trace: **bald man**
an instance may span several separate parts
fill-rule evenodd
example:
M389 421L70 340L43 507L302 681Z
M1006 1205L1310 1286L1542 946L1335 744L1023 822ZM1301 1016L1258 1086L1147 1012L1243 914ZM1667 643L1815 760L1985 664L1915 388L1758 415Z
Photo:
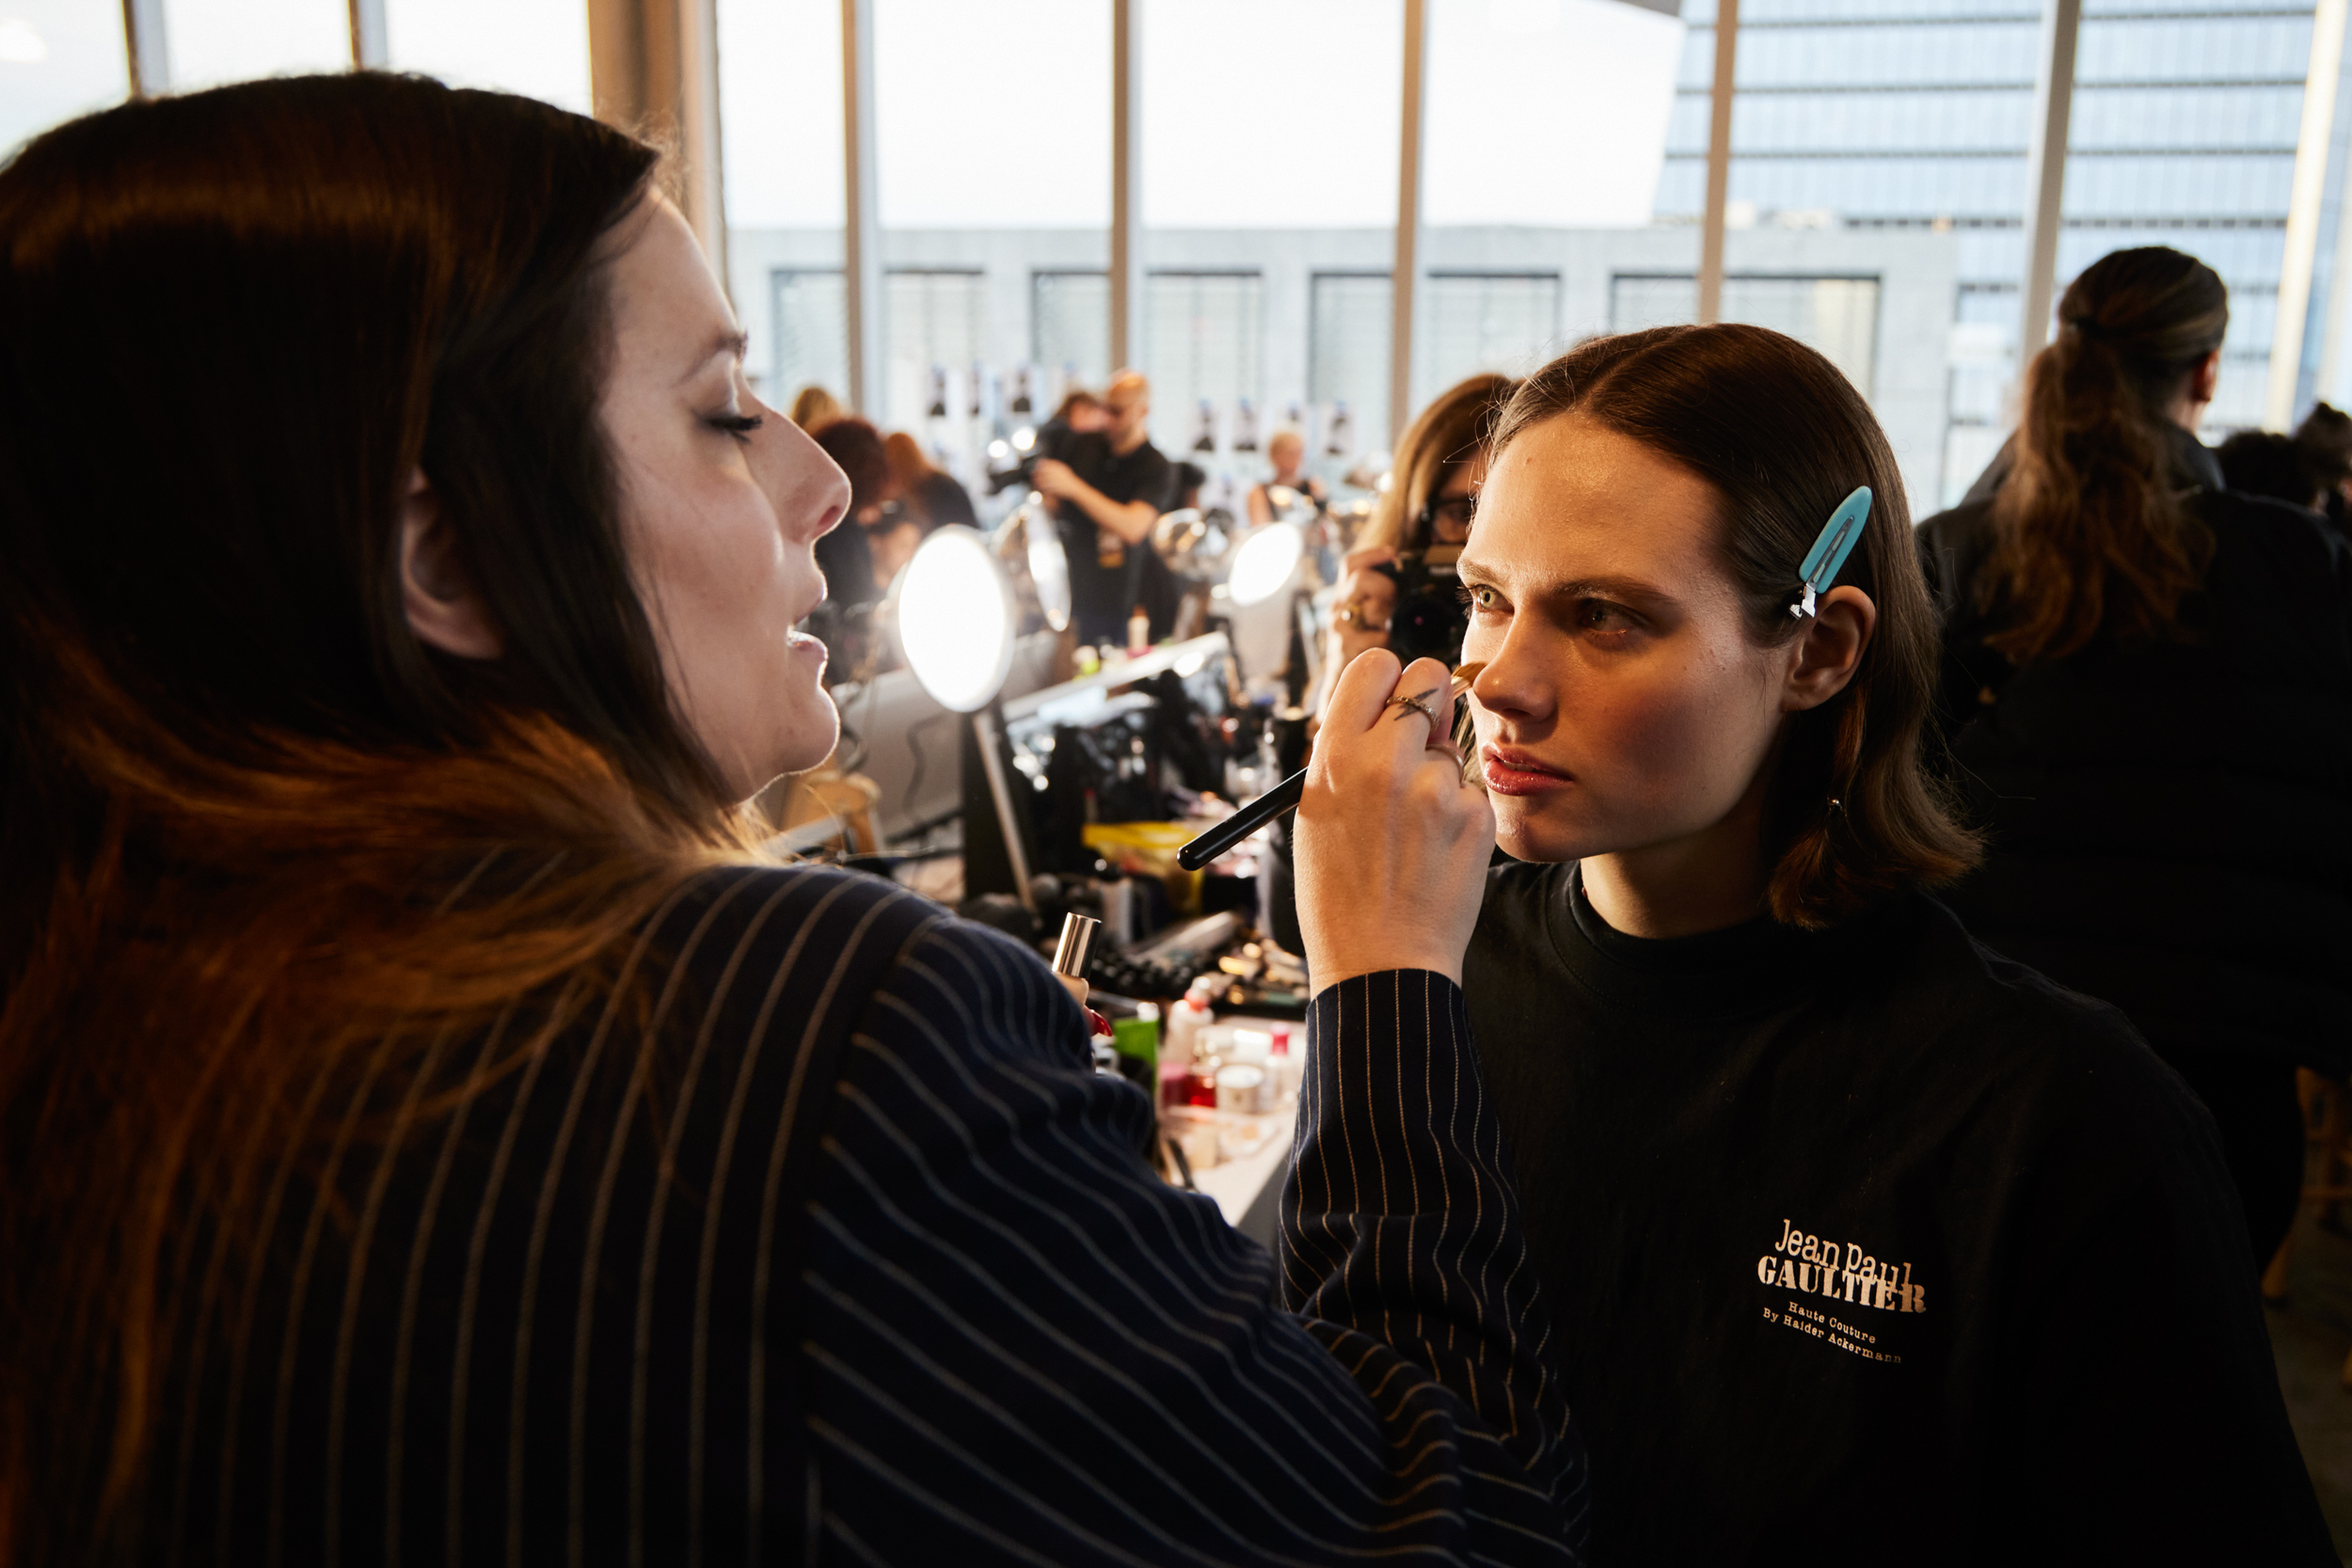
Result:
M1071 569L1073 621L1080 642L1125 644L1127 617L1142 600L1144 565L1152 524L1168 506L1173 468L1148 438L1149 382L1141 373L1127 370L1114 377L1103 400L1110 420L1104 431L1076 436L1065 442L1059 457L1040 460L1032 475L1036 488L1057 502L1056 514Z

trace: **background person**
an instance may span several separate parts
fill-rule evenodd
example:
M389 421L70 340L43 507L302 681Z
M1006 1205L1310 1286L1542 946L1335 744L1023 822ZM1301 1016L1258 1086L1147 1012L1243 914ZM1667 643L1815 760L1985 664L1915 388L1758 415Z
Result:
M1990 837L1986 864L1948 896L1979 939L2065 985L2119 1006L2214 1113L2239 1194L2255 1267L2268 1261L2291 1224L2302 1180L2303 1131L2294 1075L2298 1064L2342 1078L2352 1059L2352 847L2342 831L2352 808L2344 748L2352 728L2352 655L2345 560L2309 512L2229 494L2194 432L2213 393L2228 316L2227 292L2209 267L2173 249L2151 246L2110 253L2073 282L2059 304L2060 332L2030 365L2013 468L1991 499L1929 520L1920 545L1947 608L1942 700L1956 766Z
M1305 439L1297 429L1286 426L1276 431L1267 443L1267 458L1274 471L1270 479L1252 487L1247 496L1248 521L1256 526L1272 521L1277 513L1268 492L1275 486L1284 486L1309 497L1319 509L1328 498L1322 481L1304 471L1306 452Z
M837 609L851 609L880 600L891 576L882 546L898 520L889 509L898 493L897 477L890 465L882 436L868 420L846 416L828 420L810 433L813 442L836 465L850 483L850 499L846 524L827 533L815 544L817 562L825 573L828 601Z
M2352 524L2347 523L2347 507L2352 505L2352 416L2323 402L2316 404L2296 432L2295 439L2299 453L2323 491L2323 508L2339 535L2352 539Z
M837 467L749 392L738 324L641 142L540 103L373 72L277 80L124 104L37 137L0 175L0 1556L11 1563L772 1559L1042 1561L1575 1560L1581 1460L1538 1345L1546 1337L1475 1062L1457 1035L1401 1044L1369 1030L1399 1005L1459 1010L1449 954L1410 935L1469 925L1489 818L1362 679L1330 749L1359 787L1314 805L1310 834L1333 845L1410 837L1376 889L1353 873L1313 1014L1299 1218L1319 1249L1280 1271L1315 1315L1274 1310L1277 1263L1140 1163L1145 1099L1088 1067L1080 1012L1031 952L875 878L764 863L742 847L738 802L834 744L820 645L787 630L823 592L811 549L850 502ZM139 433L142 462L119 463L126 428L84 414L198 375L218 394ZM1410 1126L1374 1115L1365 1067L1438 1085Z
M1463 969L1471 1023L1520 1176L1532 1261L1564 1326L1563 1376L1592 1449L1596 1559L1687 1564L1805 1560L1823 1521L1930 1563L2335 1560L2285 1414L2244 1238L2209 1117L2117 1013L1985 950L1927 894L1976 858L1922 761L1936 672L1936 611L1920 573L1895 457L1865 402L1826 357L1762 327L1659 328L1589 341L1525 379L1502 412L1461 575L1473 605L1462 657L1481 662L1471 711L1502 850ZM1858 545L1806 616L1799 566L1858 484L1876 497Z
M1128 618L1141 602L1151 529L1167 507L1172 482L1172 466L1149 440L1150 383L1141 373L1127 370L1113 378L1102 401L1109 421L1101 432L1075 435L1036 464L1032 483L1054 502L1072 579L1073 626L1079 642L1126 645Z
M2246 495L2281 500L2307 510L2322 510L2328 491L2311 467L2306 451L2294 437L2271 431L2240 431L2226 438L2214 453L2228 490Z
M947 524L977 527L977 517L969 495L959 482L931 463L915 437L907 432L893 432L884 438L883 447L897 482L897 494L924 534Z
M1468 378L1438 396L1417 416L1395 449L1391 481L1344 561L1333 622L1326 633L1326 689L1346 664L1367 648L1387 646L1389 618L1396 604L1395 578L1376 569L1406 552L1424 552L1434 545L1457 547L1468 539L1478 490L1486 470L1486 434L1515 384L1506 376L1484 373Z
M803 430L812 432L827 421L842 417L845 411L834 395L820 385L811 384L803 386L793 397L787 418Z

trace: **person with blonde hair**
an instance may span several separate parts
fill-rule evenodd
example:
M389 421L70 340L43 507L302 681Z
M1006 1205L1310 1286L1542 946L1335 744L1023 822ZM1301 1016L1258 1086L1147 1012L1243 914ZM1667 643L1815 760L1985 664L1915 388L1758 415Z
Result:
M844 409L834 396L820 385L811 383L803 387L792 400L787 416L795 425L804 431L812 432L826 422L842 417Z
M1320 507L1327 496L1323 482L1305 471L1306 440L1302 433L1291 425L1277 430L1267 442L1266 452L1274 472L1270 478L1248 490L1246 504L1248 522L1260 526L1273 520L1277 512L1270 493L1277 485L1296 491Z

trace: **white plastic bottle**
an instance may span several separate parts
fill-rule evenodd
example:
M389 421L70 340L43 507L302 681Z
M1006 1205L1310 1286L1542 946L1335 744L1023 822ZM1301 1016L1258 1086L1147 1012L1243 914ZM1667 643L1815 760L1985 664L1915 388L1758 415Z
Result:
M1188 1066L1197 1053L1200 1036L1213 1021L1207 988L1196 983L1181 1000L1171 1006L1166 1020L1161 1060L1165 1065Z

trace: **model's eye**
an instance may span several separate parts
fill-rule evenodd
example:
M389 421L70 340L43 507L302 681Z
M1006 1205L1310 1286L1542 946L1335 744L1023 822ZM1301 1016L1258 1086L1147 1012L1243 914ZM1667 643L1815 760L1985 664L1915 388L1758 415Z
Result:
M1630 631L1637 624L1634 617L1624 607L1603 599L1585 598L1578 600L1575 610L1575 623L1579 628L1606 635L1612 635Z
M1482 584L1462 585L1459 591L1462 602L1473 610L1500 610L1502 607L1502 602L1499 594L1492 587Z
M715 428L728 433L739 440L764 425L764 416L756 415L724 414L710 417L707 421Z

